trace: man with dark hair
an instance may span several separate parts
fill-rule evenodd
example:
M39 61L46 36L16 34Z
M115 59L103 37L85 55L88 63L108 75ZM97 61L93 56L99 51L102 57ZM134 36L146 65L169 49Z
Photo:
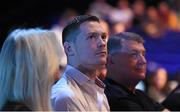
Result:
M107 69L107 77L105 81L106 86L105 93L109 102L110 108L110 110L114 111L121 110L128 111L132 110L141 111L145 111L149 110L153 111L158 110L160 111L164 109L164 107L157 103L152 100L140 90L136 90L135 87L138 83L140 81L144 79L145 79L146 69L146 64L145 53L146 51L143 45L144 41L142 37L134 33L127 32L123 32L115 35L109 38L108 45L107 44L109 56L108 54Z
M104 83L99 80L98 77L102 71L105 67L107 54L107 38L106 34L100 25L98 17L93 16L85 15L75 17L64 29L63 32L63 41L64 47L67 57L67 62L68 64L64 73L62 77L52 88L52 95L51 97L54 110L73 111L109 111L109 106L106 97L104 93Z

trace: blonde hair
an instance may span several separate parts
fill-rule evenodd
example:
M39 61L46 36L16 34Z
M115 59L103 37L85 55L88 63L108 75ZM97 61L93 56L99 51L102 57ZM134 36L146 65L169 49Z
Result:
M55 72L57 72L59 64L58 51L60 47L53 32L47 30L37 29L17 29L10 34L5 41L2 48L0 55L0 110L7 101L12 101L24 103L27 106L32 110L47 110L45 111L51 110L51 106L50 97L51 86L53 83L53 79Z

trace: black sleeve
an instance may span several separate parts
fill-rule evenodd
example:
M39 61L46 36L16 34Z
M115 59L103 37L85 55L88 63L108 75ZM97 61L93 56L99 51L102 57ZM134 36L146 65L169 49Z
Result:
M180 109L180 93L174 93L170 95L165 99L165 102L164 100L162 104L167 108L172 111L179 111Z
M154 105L156 111L163 111L165 108L165 106L157 102L153 101L152 101Z
M157 102L152 99L145 93L139 90L137 91L138 93L138 100L139 98L138 102L140 102L140 104L144 106L144 110L159 111L161 111L165 109L165 107L161 104Z
M144 109L137 103L131 99L123 98L118 98L120 99L111 98L113 99L109 100L110 110L113 111L139 111Z

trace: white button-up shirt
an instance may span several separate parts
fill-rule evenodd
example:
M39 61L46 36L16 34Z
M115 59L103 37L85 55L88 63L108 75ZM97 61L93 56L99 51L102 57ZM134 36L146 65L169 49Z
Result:
M51 96L52 106L54 110L73 111L110 111L107 99L104 93L104 87L103 89L104 83L99 80L98 77L95 81L93 80L92 80L75 68L69 65L67 65L66 69L62 77L52 88L52 92Z

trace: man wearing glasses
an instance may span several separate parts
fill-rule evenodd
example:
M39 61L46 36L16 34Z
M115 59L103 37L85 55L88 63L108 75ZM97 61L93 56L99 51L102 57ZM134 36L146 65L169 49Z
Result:
M104 93L104 83L99 80L98 77L103 69L105 68L107 53L107 38L106 34L103 29L100 25L98 17L86 15L82 15L74 18L63 30L63 35L62 33L64 47L67 57L68 64L64 73L60 80L52 87L52 92L51 96L52 104L54 110L73 111L109 111L109 106L106 97Z
M146 64L145 53L146 51L143 45L144 41L141 36L138 35L134 33L127 32L123 32L115 35L109 38L107 46L109 55L108 54L107 69L107 77L105 81L106 86L105 93L109 102L111 112L112 111L117 111L121 110L126 111L154 111L158 110L161 111L165 108L152 100L141 91L140 90L136 90L135 87L138 83L140 81L144 79L145 79L146 69Z

